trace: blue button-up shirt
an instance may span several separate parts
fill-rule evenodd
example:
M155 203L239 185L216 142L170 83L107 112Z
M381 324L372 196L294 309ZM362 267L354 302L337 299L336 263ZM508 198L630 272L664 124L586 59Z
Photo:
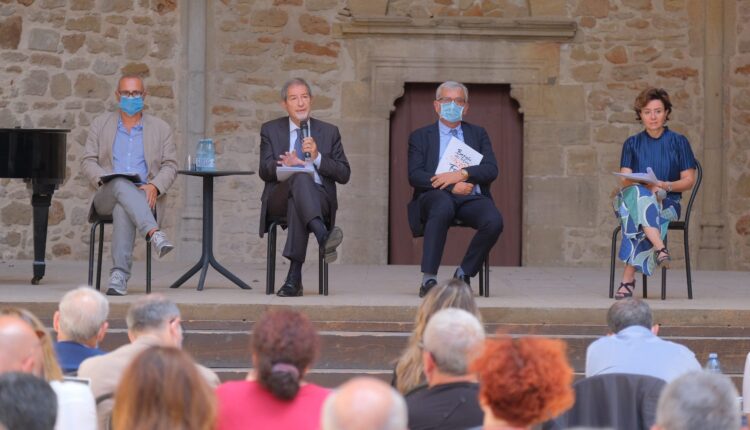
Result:
M638 374L651 376L662 379L668 382L687 372L702 369L694 353L684 346L661 338L653 334L649 329L639 326L631 326L621 330L617 334L601 338L592 343L587 350L585 369L585 376L589 377L602 374L617 373Z
M147 182L148 169L145 157L145 152L143 142L143 126L141 121L131 129L129 133L119 118L113 149L113 173L136 173L140 175L143 183Z

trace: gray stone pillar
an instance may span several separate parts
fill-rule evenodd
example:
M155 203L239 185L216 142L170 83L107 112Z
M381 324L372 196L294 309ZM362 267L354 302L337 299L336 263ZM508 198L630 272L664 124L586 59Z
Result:
M704 90L705 97L704 110L704 125L703 155L698 155L704 170L703 184L699 194L702 203L701 206L699 251L697 260L699 269L721 270L726 268L726 252L727 248L725 178L726 174L724 150L724 97L723 84L725 57L724 45L725 31L735 31L733 26L726 28L724 24L725 0L704 0L703 7L705 21Z
M185 2L184 31L184 53L187 69L187 75L183 77L184 106L181 110L184 139L182 147L182 161L189 153L194 160L197 141L205 135L206 123L206 63L207 13L207 3L203 0L190 0ZM182 176L184 196L177 250L179 260L194 260L200 256L201 227L202 219L202 182L199 178Z

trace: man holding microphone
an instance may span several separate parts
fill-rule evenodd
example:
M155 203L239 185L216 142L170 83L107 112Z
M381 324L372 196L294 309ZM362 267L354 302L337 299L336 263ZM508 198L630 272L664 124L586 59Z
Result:
M314 234L327 263L333 262L337 257L336 249L343 239L343 232L334 224L337 205L336 183L346 184L350 176L350 167L344 152L339 131L336 126L310 117L312 98L310 86L303 78L293 78L285 83L281 91L281 105L289 115L264 123L261 128L261 140L259 174L265 183L262 199L260 226L261 238L267 230L266 220L268 216L286 216L288 228L288 236L282 255L290 260L289 272L277 295L284 297L303 296L301 272L305 257L310 231ZM309 174L304 171L292 175L280 182L276 172L279 166L304 168L312 166L313 174Z

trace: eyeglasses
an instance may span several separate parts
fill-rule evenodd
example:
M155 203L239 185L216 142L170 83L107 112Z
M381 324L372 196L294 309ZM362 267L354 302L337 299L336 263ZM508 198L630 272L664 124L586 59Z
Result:
M135 97L140 97L144 95L144 91L128 91L118 90L118 94L122 97L134 98Z
M457 98L441 97L436 100L441 104L455 102L457 105L462 106L466 104L466 99L464 98Z

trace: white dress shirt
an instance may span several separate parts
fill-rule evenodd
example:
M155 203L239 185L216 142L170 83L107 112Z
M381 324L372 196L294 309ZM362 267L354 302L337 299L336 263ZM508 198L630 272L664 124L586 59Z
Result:
M687 372L702 369L694 354L685 346L659 338L648 329L641 326L631 326L621 330L615 335L603 337L592 343L587 349L585 377L603 374L619 373L647 375L662 379L668 382Z

